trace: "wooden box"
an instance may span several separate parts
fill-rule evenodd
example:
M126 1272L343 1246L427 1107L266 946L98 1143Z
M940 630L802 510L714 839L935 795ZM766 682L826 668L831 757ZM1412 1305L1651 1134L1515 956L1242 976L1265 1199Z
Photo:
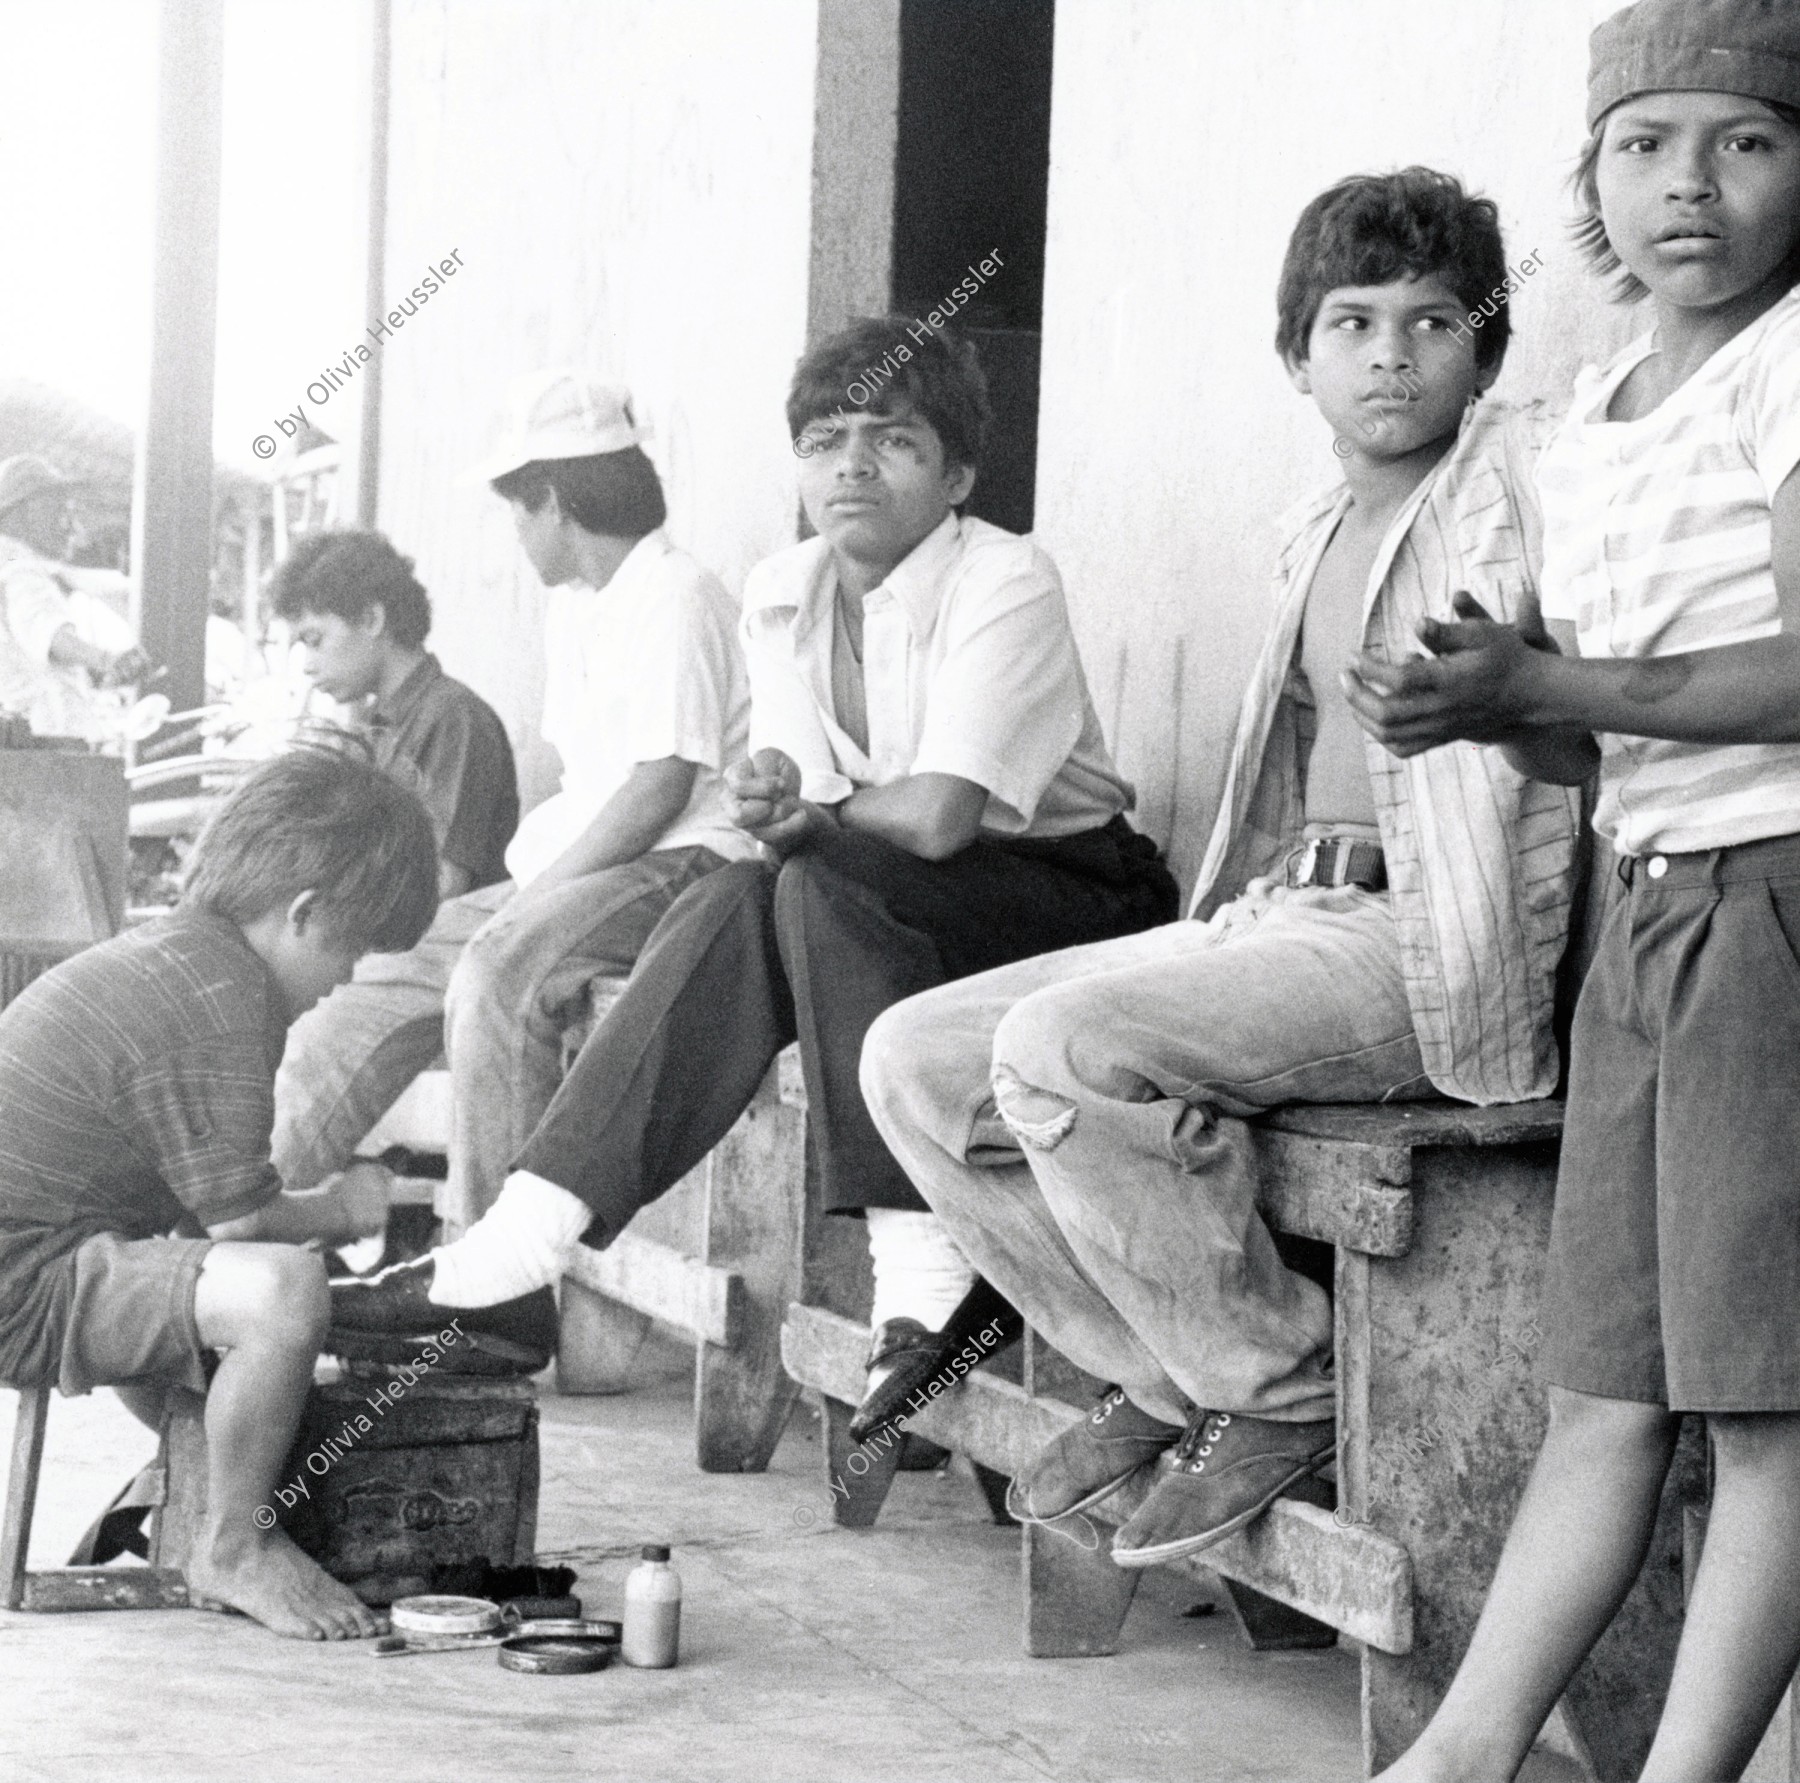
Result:
M486 1559L498 1567L527 1563L533 1558L539 1472L536 1391L530 1381L417 1377L410 1387L381 1376L351 1375L313 1388L298 1437L276 1486L271 1507L299 1546L373 1605L430 1589L432 1568ZM167 1432L168 1487L155 1559L179 1567L205 1505L205 1451L199 1397L181 1392Z

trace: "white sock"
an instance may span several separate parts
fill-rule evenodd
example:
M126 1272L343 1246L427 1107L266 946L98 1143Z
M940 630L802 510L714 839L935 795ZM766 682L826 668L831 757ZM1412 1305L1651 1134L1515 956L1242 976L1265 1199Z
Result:
M557 1281L594 1216L592 1209L574 1194L527 1171L510 1174L494 1204L461 1237L431 1253L436 1268L428 1297L432 1303L452 1307L479 1307L510 1300Z
M874 1275L874 1296L870 1322L874 1327L898 1317L911 1317L931 1331L940 1331L978 1278L935 1213L869 1207L866 1218Z

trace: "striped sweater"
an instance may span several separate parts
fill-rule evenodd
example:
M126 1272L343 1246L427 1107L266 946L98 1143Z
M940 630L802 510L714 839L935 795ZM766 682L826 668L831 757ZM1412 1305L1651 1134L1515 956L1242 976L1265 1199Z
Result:
M1455 743L1403 761L1364 739L1409 1001L1426 1071L1440 1092L1482 1105L1551 1094L1560 1073L1553 1021L1557 970L1567 937L1580 821L1578 792L1529 780L1507 765L1499 750ZM1395 662L1413 653L1421 618L1450 618L1453 594L1467 588L1498 618L1514 618L1524 595L1535 595L1541 532L1530 469L1551 425L1539 410L1484 401L1472 411L1456 444L1396 516L1372 568L1364 606L1363 648ZM1189 914L1207 918L1256 875L1277 874L1302 833L1304 773L1311 736L1309 696L1296 653L1312 578L1351 497L1341 485L1291 509L1274 577L1275 616L1243 700L1220 807Z

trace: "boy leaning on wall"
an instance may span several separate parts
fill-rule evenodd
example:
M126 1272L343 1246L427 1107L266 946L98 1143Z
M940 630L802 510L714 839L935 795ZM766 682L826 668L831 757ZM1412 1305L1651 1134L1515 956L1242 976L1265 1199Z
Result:
M369 765L325 750L300 750L260 768L225 803L200 841L176 912L71 958L32 984L0 1014L0 1382L22 1387L55 1384L71 1396L108 1384L153 1428L170 1385L206 1394L207 1516L186 1575L195 1603L237 1609L287 1637L340 1640L378 1632L373 1612L297 1550L273 1521L268 1500L296 1431L329 1316L324 1264L301 1240L346 1241L382 1227L386 1199L351 1177L321 1195L287 1197L269 1155L274 1073L290 1023L346 979L368 949L405 949L424 929L436 904L436 854L429 819L415 797Z
M1285 1266L1258 1211L1247 1116L1292 1101L1384 1101L1443 1093L1481 1104L1545 1096L1559 1077L1551 1020L1579 816L1572 791L1532 783L1493 752L1444 752L1401 765L1360 734L1338 681L1357 652L1398 657L1463 588L1513 613L1536 577L1537 523L1529 476L1536 420L1485 398L1507 346L1506 312L1469 340L1454 327L1506 268L1495 207L1444 174L1418 169L1346 180L1307 205L1290 242L1279 287L1277 350L1333 431L1344 479L1290 513L1275 574L1273 624L1249 681L1190 920L971 978L898 1005L873 1025L863 1057L864 1090L878 1127L964 1252L1058 1349L1111 1386L1086 1418L1018 1474L1009 1501L1019 1519L1052 1524L1098 1503L1171 1450L1172 1464L1112 1545L1118 1564L1141 1567L1209 1547L1335 1456L1331 1310L1323 1288Z

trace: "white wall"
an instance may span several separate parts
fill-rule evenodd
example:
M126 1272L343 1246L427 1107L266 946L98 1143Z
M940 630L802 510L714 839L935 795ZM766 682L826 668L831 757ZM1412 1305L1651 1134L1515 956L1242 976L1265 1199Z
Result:
M1059 0L1037 532L1061 564L1107 731L1140 788L1140 818L1163 839L1175 830L1177 865L1190 880L1214 812L1236 708L1266 618L1274 520L1290 502L1334 476L1327 429L1290 384L1272 349L1275 282L1287 236L1302 204L1342 175L1421 162L1447 171L1498 200L1513 262L1538 249L1546 264L1515 305L1515 339L1499 394L1564 396L1577 367L1637 330L1629 313L1607 308L1566 245L1564 180L1581 142L1589 7L1551 0Z
M670 501L672 535L738 588L749 565L793 538L793 467L780 411L793 362L804 346L809 270L816 0L506 0L396 0L388 269L390 291L407 292L425 265L460 250L465 267L386 348L380 523L417 561L438 609L433 641L445 663L495 703L512 733L528 803L551 790L555 757L535 737L541 690L541 588L516 548L504 503L455 479L488 448L507 380L543 364L581 362L631 385Z

